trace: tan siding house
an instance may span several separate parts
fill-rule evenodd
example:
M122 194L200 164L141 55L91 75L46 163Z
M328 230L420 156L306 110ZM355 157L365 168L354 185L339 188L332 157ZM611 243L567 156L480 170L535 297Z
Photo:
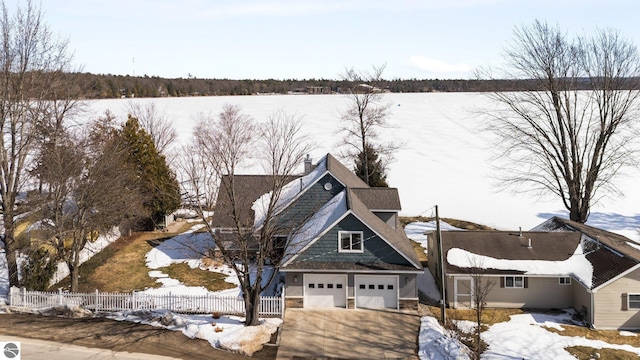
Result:
M635 329L640 328L640 301L634 304L634 302L629 303L629 296L638 295L640 298L640 269L636 266L631 272L601 287L593 292L594 302L594 316L593 323L595 327L603 329Z
M640 251L631 240L623 236L560 218L554 217L528 232L480 231L444 231L441 236L444 266L441 266L438 255L438 244L435 234L428 234L428 265L436 281L440 285L440 270L444 270L446 302L451 308L463 308L472 306L473 275L482 274L483 280L493 282L493 287L485 299L487 307L525 308L536 309L559 309L572 308L592 327L606 329L640 329Z

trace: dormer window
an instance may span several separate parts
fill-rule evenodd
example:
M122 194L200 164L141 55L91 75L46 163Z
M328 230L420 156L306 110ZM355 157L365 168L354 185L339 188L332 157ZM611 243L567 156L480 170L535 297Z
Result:
M362 245L363 237L363 231L338 231L338 248L339 252L363 252L363 243Z

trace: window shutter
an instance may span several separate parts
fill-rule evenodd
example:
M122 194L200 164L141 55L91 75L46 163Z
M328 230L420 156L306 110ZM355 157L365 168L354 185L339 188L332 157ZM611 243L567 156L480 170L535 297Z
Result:
M627 293L623 293L621 297L622 304L621 309L625 311L628 310L628 295Z
M504 288L505 286L505 279L504 277L500 277L500 288Z
M524 284L524 288L528 288L528 277L524 277L523 280Z

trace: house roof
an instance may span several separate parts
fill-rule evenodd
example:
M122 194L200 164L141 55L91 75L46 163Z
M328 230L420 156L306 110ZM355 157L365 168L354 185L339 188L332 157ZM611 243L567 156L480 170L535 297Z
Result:
M353 214L355 215L375 232L389 243L393 247L397 250L411 262L417 266L420 262L408 238L399 223L395 223L395 227L390 226L370 211L366 204L359 198L357 190L347 189L348 208L351 209Z
M560 231L562 230L577 231L587 236L593 240L601 243L614 250L622 253L634 260L640 262L640 250L630 245L633 241L622 235L611 232L584 224L554 216L535 228L550 231Z
M340 182L347 187L356 188L368 188L368 185L363 181L352 171L330 154L327 154L325 157L326 161L324 161L325 169L331 173ZM320 162L321 165L324 162Z
M443 249L445 253L452 248L460 248L476 254L499 259L518 260L529 260L562 261L568 259L574 252L580 241L580 235L573 233L523 232L521 237L518 231L442 231ZM531 239L531 247L529 248L529 239Z
M253 202L262 195L272 190L271 179L272 175L234 175L233 178L237 204L236 208L239 216L240 224L244 227L252 227L254 223L254 211L252 208ZM232 215L232 205L226 188L230 183L229 175L224 175L221 181L214 212L211 221L214 227L221 228L234 228L236 225Z
M372 211L400 211L401 207L397 188L352 188L353 193Z
M554 231L558 232L563 231L580 233L590 241L585 246L586 258L590 261L594 269L593 282L592 288L595 289L607 283L640 263L640 250L630 245L632 241L624 236L600 229L588 225L557 217L553 217L534 228L539 230Z

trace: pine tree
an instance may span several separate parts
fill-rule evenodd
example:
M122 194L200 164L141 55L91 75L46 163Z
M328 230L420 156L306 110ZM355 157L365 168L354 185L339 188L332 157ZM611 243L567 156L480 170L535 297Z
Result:
M165 157L158 152L150 135L140 126L138 120L130 115L122 130L122 138L129 148L129 160L135 167L138 177L142 183L140 185L148 200L143 204L151 214L151 220L155 224L162 220L164 215L175 211L179 206L181 201L179 184L174 173L167 164Z
M386 180L386 167L379 155L378 151L371 145L367 144L365 147L366 155L364 151L359 153L355 161L355 167L354 171L359 178L372 187L388 187ZM367 177L367 170L368 168L368 180ZM367 166L364 166L366 162Z

